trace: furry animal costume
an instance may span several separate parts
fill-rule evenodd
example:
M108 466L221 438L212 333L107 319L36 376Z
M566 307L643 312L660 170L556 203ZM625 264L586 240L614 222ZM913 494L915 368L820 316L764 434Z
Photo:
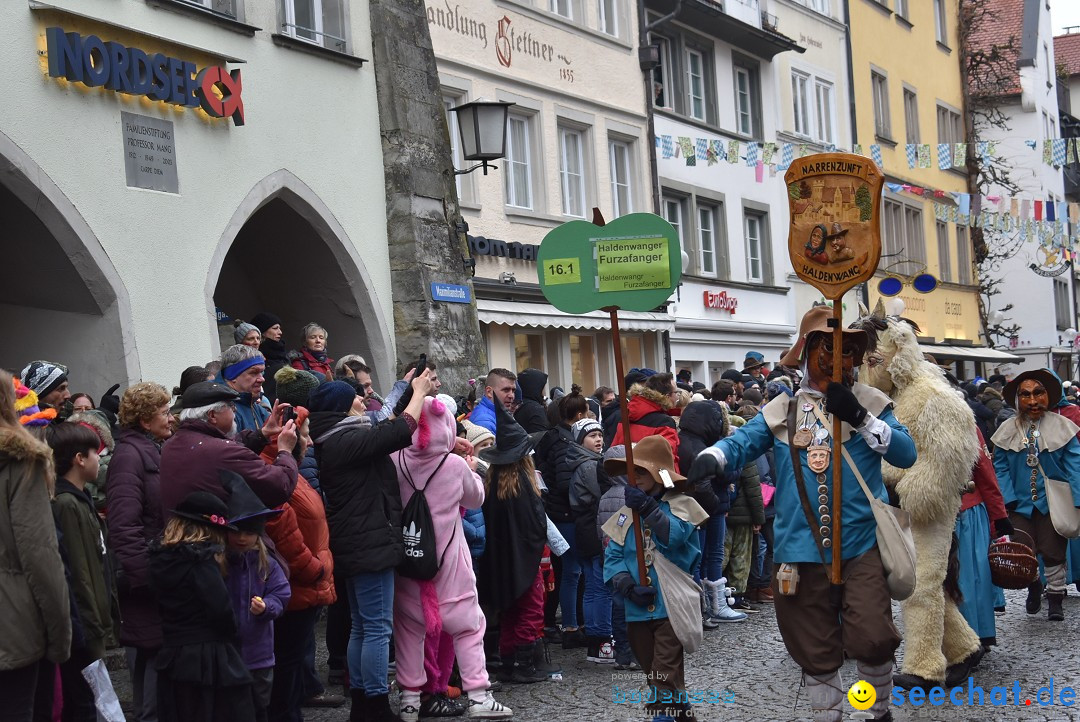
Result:
M886 316L877 308L873 315L861 318L852 327L863 328L870 336L870 348L882 357L882 364L862 366L860 380L890 395L895 403L894 414L909 429L919 456L910 469L898 469L883 463L882 472L886 484L895 488L902 508L910 513L916 550L916 586L913 594L901 604L906 635L902 672L943 683L947 666L961 662L980 649L979 640L944 589L950 547L961 495L968 487L972 469L980 449L974 417L969 407L945 380L939 368L924 359L909 321Z

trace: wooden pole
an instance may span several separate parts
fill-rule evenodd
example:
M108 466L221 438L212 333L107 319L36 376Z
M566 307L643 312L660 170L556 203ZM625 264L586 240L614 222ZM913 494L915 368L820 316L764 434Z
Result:
M840 418L834 415L832 437L833 491L832 517L831 584L838 585L842 583L841 562L842 461L842 423ZM833 361L832 378L834 382L842 383L843 361L842 297L833 301L833 317L830 324L833 328Z
M627 484L633 484L635 476L630 425L624 367L617 313L618 307L613 306L602 309L610 314L614 354L618 384L622 429L628 480ZM637 550L637 558L639 575L641 584L649 584L644 558L642 525L637 511L632 511L632 522Z

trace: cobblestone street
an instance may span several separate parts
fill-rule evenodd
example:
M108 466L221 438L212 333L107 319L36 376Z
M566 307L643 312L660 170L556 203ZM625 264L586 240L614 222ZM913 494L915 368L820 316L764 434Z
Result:
M937 707L924 703L919 709L907 704L893 711L894 719L950 722L994 720L1080 720L1080 708L1039 706L1034 694L1053 678L1055 695L1060 695L1061 686L1080 687L1080 630L1080 601L1072 588L1066 603L1066 622L1052 625L1046 621L1045 605L1039 615L1030 617L1023 610L1024 592L1007 592L1008 607L1005 617L998 617L998 646L982 660L974 680L986 692L985 707L956 707L947 702ZM786 654L777 629L771 605L764 605L744 623L727 625L707 634L703 648L688 658L687 678L690 689L721 692L728 689L734 692L734 703L696 706L699 721L778 721L810 719L806 694L799 696L799 670ZM496 698L513 708L518 722L552 722L566 720L622 721L647 719L639 707L612 703L612 685L632 688L645 680L641 673L628 673L585 662L585 649L567 651L552 647L553 656L564 668L563 680L530 685L506 685ZM348 707L335 710L304 710L308 722L343 722L348 719ZM126 670L117 670L112 677L126 710L131 704ZM1009 689L1008 706L991 706L990 693L994 685ZM857 681L854 663L848 662L843 671L845 685ZM1017 680L1024 695L1017 707L1011 689ZM325 651L320 644L320 673L325 679ZM900 625L899 605L894 605L895 618ZM1025 699L1032 699L1032 706L1023 706Z

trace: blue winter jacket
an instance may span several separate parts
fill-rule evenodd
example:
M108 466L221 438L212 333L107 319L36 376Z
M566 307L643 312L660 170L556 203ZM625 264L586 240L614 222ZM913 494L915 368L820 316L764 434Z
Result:
M469 421L479 426L486 428L494 434L496 430L495 410L493 402L491 398L484 396L476 406L469 416Z
M474 559L479 557L483 554L486 544L486 527L484 517L481 508L466 510L462 523L463 529L470 551L471 555Z

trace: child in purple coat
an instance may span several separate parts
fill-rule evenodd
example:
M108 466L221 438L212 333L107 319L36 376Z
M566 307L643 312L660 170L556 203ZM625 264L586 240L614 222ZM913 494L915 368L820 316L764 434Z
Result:
M291 597L290 585L281 567L269 553L262 538L268 517L280 514L281 510L268 510L237 473L222 471L223 485L229 493L229 523L236 527L238 531L229 531L227 537L227 574L225 579L237 625L241 656L253 679L252 690L257 721L268 720L267 708L270 701L275 660L274 651L273 621L282 615Z

